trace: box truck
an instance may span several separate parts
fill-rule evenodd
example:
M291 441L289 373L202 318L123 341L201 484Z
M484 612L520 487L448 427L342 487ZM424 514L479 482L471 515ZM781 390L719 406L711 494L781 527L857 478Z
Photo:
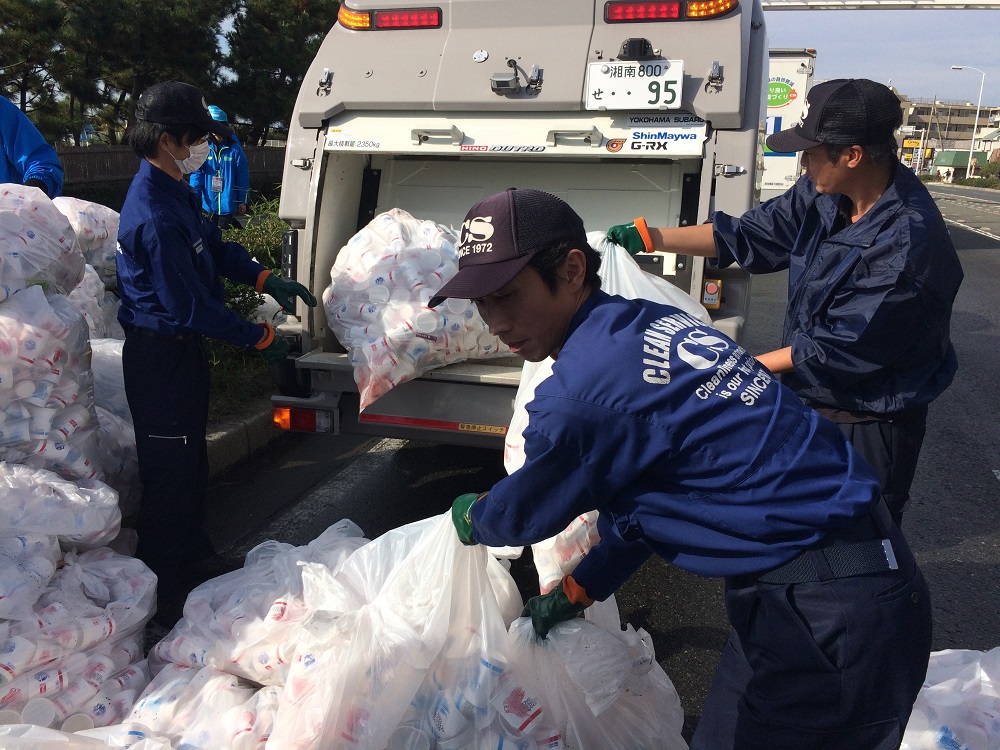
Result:
M804 114L806 95L811 85L815 65L816 51L812 49L770 49L769 54L769 68L767 92L767 135L796 125ZM800 154L774 152L764 146L764 167L761 188L761 200L767 200L783 193L795 183L801 174Z
M322 296L338 253L355 233L383 211L398 207L418 218L457 228L476 201L512 186L541 189L562 197L583 217L588 231L603 230L641 215L654 227L704 223L715 209L740 214L759 200L768 70L764 17L759 0L672 0L657 3L591 0L440 0L423 5L413 0L350 1L343 4L301 85L290 124L278 213L290 228L284 236L283 272ZM281 392L273 397L276 425L288 429L336 433L342 431L461 444L502 447L523 365L517 357L466 361L435 369L395 387L361 412L348 353L327 324L322 306L310 309L301 304L278 332L291 341L293 356L282 366ZM712 271L702 259L658 253L637 258L647 271L664 277L709 307L716 327L738 340L747 316L750 277L739 268Z

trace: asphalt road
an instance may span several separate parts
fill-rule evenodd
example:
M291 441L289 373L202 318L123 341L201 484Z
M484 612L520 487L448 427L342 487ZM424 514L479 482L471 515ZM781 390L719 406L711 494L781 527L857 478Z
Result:
M1000 433L997 389L1000 382L1000 312L995 305L1000 275L1000 240L952 225L966 276L953 315L953 338L961 365L953 386L931 406L928 431L912 492L915 500L902 525L930 583L934 607L934 649L963 648L986 650L1000 645L997 611L1000 600ZM372 538L405 523L447 511L454 496L487 488L504 475L500 452L406 441L296 435L283 437L253 462L216 480L211 490L210 531L223 553L236 559L265 538L303 545L340 518L351 518ZM651 633L659 660L677 687L686 713L685 737L694 729L728 631L722 604L722 582L694 576L652 559L617 594L623 620ZM755 278L745 345L753 354L776 347L785 303L785 274ZM1000 205L980 203L977 196L954 197L951 190L934 190L943 208L951 215L953 203L975 212L973 223L1000 220ZM526 597L537 587L526 557L511 568Z

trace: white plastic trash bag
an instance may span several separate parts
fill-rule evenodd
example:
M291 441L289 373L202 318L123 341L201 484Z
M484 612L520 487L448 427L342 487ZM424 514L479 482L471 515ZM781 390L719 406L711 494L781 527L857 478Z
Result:
M514 664L527 676L562 736L565 747L585 750L686 750L687 746L681 735L684 713L674 686L655 659L651 640L644 630L609 631L590 621L578 618L555 625L544 640L536 637L530 618L521 618L514 622L510 631Z
M486 358L510 352L489 330L476 309L468 300L450 299L434 310L426 307L431 297L458 271L457 236L449 229L430 221L418 220L399 208L378 215L339 252L331 272L331 283L322 296L328 323L342 345L349 350L363 409L395 386L433 368L469 359Z
M116 257L119 214L111 208L99 204L68 196L59 196L52 201L56 208L66 216L77 238L87 263L94 268L104 285L113 288L117 287L116 270Z
M110 338L93 338L91 342L94 403L132 425L132 419L125 391L122 358L124 340Z
M394 530L356 551L335 577L323 566L306 565L306 600L323 602L328 609L317 611L299 640L269 744L285 749L342 747L378 749L415 747L458 748L503 747L500 737L537 741L555 736L541 706L521 688L516 672L509 668L509 650L504 613L522 605L508 573L482 546L463 546L456 537L449 513ZM498 589L494 580L506 576L509 584ZM501 604L499 599L514 595L518 601Z
M978 750L1000 750L1000 647L986 652L970 650L947 650L931 653L926 678L915 702L902 741L901 750L936 750L943 748Z
M344 560L368 541L354 522L343 520L331 526L309 544L299 548L270 540L249 551L244 568L202 583L187 596L181 620L150 652L150 661L155 670L167 662L196 667L211 666L264 685L284 685L301 630L313 611L303 596L302 564L308 562L319 564L332 571L339 570Z
M69 222L42 190L34 187L6 183L0 185L0 301L31 285L39 285L61 294L68 294L82 279L85 261L78 239Z
M120 301L115 295L105 289L105 285L95 269L88 263L82 281L67 295L68 299L87 321L91 339L106 338L124 339L124 332L117 318Z
M0 461L0 494L3 498L0 508L0 529L15 529L19 534L32 533L56 535L66 546L99 547L115 537L120 527L121 518L117 493L102 482L92 482L92 486L85 487L62 478L50 471Z

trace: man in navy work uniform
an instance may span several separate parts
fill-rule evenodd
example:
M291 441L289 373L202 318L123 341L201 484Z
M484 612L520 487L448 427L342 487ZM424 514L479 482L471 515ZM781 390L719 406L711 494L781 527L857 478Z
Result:
M491 331L526 361L554 358L553 374L538 386L528 408L524 465L485 493L457 497L451 513L460 539L467 544L527 545L556 535L581 513L598 509L600 541L553 592L530 600L525 610L539 635L615 592L653 553L697 575L725 577L727 614L733 628L691 747L703 750L795 749L887 750L897 747L925 674L932 641L928 588L902 535L880 498L877 480L835 425L811 410L738 345L708 325L672 306L608 295L600 290L599 257L588 245L581 218L559 198L537 190L510 190L474 205L462 227L459 271L430 302L433 306L450 296L473 299Z
M735 262L753 274L788 270L788 303L780 348L756 358L820 413L837 423L876 473L894 520L901 523L925 431L928 405L950 385L958 365L950 337L950 312L964 274L944 221L929 192L911 170L897 162L894 134L902 119L899 99L887 86L864 79L838 79L814 86L807 95L807 109L802 123L768 137L767 146L777 152L801 151L805 175L785 193L735 218L718 211L710 224L680 228L647 228L643 220L610 228L609 238L632 252L659 250L710 257L712 267L725 268Z
M4 97L0 97L0 161L0 183L15 183L40 188L50 198L58 197L62 191L64 173L61 163L55 150L44 138L27 116L15 105Z
M119 223L117 273L121 306L118 317L126 332L123 354L125 388L135 428L140 477L144 488L138 518L138 556L158 575L158 622L169 627L180 615L191 576L197 576L197 563L213 559L214 551L203 523L208 470L206 433L210 373L201 337L208 336L234 345L258 349L269 362L281 361L289 346L268 324L254 325L225 307L222 276L272 295L287 311L294 311L296 296L312 307L317 300L300 284L279 278L252 259L241 244L221 241L221 232L201 215L198 199L183 178L202 165L208 150L207 133L228 134L228 126L211 118L199 88L171 80L151 86L139 98L130 143L142 161L124 202Z
M202 209L221 230L239 225L237 217L246 214L249 195L250 172L247 158L234 132L227 137L216 133L209 133L209 154L203 166L190 175L190 184L200 198ZM224 111L215 105L210 105L208 109L213 120L228 124L228 117Z

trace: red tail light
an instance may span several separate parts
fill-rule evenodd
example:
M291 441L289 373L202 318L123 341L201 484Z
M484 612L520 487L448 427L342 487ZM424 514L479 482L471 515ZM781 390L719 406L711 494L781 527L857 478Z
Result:
M375 11L374 16L375 22L373 26L377 29L402 29L425 28L441 28L441 10L437 8L421 9L384 11Z
M674 20L681 17L681 2L677 1L670 2L607 2L605 8L605 21L611 23Z

